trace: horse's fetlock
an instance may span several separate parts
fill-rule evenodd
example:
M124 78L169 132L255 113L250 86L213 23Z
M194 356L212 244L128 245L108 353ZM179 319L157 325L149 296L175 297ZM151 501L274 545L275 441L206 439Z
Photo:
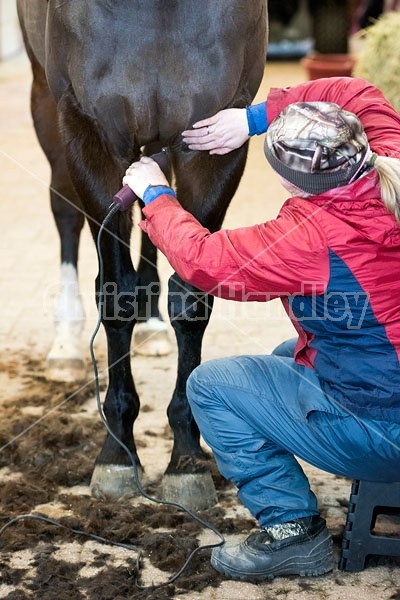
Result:
M130 394L126 393L122 393L118 395L118 402L115 397L113 399L106 397L103 410L106 417L109 422L125 423L129 424L130 422L132 425L134 420L137 416L139 411L139 407Z

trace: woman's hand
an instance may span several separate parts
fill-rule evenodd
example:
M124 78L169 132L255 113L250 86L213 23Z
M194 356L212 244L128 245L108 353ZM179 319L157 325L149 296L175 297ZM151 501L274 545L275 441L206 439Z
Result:
M140 161L131 164L126 171L126 174L123 179L123 184L129 186L138 197L142 199L145 191L149 185L161 185L169 187L169 183L163 172L155 161L149 157L142 157Z
M197 122L193 125L193 129L182 132L183 140L191 150L207 150L211 154L215 154L222 155L240 147L249 139L247 115L245 108L241 109L232 108L223 110L211 117Z

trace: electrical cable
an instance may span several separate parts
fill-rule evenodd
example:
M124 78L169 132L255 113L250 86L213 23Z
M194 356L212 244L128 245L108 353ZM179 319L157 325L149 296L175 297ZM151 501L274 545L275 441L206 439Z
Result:
M77 535L81 535L100 542L130 550L136 550L135 546L130 544L126 544L119 542L113 542L102 537L97 535L88 533L82 530L75 529L65 525L46 516L38 514L34 515L30 514L23 514L9 520L5 525L0 528L0 537L8 527L20 521L27 520L27 519L41 521L67 530Z
M121 208L121 203L113 202L109 208L98 232L96 245L98 254L99 266L99 286L98 319L89 343L89 349L94 371L95 391L98 413L108 433L122 448L127 454L133 467L135 482L139 493L148 500L154 503L173 507L185 513L204 527L210 530L220 538L220 542L213 544L207 544L199 546L192 551L178 571L164 582L156 585L145 586L140 583L141 562L142 554L139 549L136 563L135 586L141 590L154 590L175 582L187 568L195 555L204 550L221 546L225 541L224 536L212 525L184 506L177 503L153 497L146 493L141 483L136 462L129 448L113 433L108 424L102 408L100 393L99 376L97 362L94 351L94 342L102 323L103 290L104 282L104 264L101 249L101 238L106 226L113 217ZM67 530L77 535L81 535L99 542L133 551L138 551L135 546L118 542L114 542L105 538L76 529L67 526L46 516L38 514L24 514L7 521L0 529L0 538L8 527L23 520L32 520L41 521Z

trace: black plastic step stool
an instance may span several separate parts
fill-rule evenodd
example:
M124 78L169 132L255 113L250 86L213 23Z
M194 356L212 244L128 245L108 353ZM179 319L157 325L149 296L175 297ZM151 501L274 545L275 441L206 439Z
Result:
M341 555L338 567L341 570L354 572L364 570L365 558L369 555L400 556L400 537L390 537L379 535L375 535L371 533L375 525L376 519L379 514L400 515L400 482L390 483L382 483L354 480L352 485L346 524L342 545Z

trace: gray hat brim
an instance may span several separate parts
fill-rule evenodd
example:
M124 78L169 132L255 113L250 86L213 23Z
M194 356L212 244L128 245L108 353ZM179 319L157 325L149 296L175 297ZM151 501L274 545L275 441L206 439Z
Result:
M346 168L342 167L336 171L308 173L292 169L279 160L270 148L267 142L267 138L265 138L264 147L264 152L267 159L272 168L286 180L307 193L314 195L318 195L335 188L344 186L348 184L356 174L362 164L368 149L366 148L362 153L359 161L352 165Z

